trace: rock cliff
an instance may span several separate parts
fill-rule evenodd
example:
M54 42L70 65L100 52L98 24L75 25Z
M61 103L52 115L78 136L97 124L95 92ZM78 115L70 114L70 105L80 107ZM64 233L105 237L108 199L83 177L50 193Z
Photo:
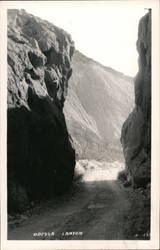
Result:
M65 119L63 112L64 102L67 94L68 82L72 72L70 63L74 50L74 44L69 34L58 28L50 23L27 13L23 10L9 10L8 13L8 133L7 137L8 149L8 208L10 212L24 210L33 201L39 199L45 199L50 197L54 194L63 192L68 188L72 181L75 163L75 153L70 142L70 137L67 131Z
M151 12L149 12L140 20L138 33L137 48L139 55L139 69L138 73L135 78L134 82L135 92L135 106L132 112L124 123L121 136L121 141L123 148L124 155L126 163L126 168L128 181L132 183L134 187L146 187L149 182L150 184L151 160Z
M73 73L69 81L68 95L67 96L64 108L67 126L69 131L72 136L76 151L80 159L84 158L110 161L123 160L123 154L119 140L121 132L121 128L124 121L133 108L134 102L134 87L132 78L125 75L111 68L106 67L90 58L87 57L78 51L75 51L72 62Z

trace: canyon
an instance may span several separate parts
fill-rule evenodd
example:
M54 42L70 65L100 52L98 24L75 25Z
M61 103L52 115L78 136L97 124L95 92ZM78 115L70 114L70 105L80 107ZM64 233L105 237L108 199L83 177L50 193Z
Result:
M43 237L35 239L99 239L103 240L120 239L150 239L150 187L151 165L151 11L140 20L138 32L137 48L139 55L139 71L134 79L109 67L104 66L76 50L75 45L70 35L65 31L48 22L29 14L24 10L8 10L8 63L7 134L7 173L8 207L8 239L33 239L34 233L38 231L55 232L56 237ZM83 238L81 234L62 237L62 232L69 232L83 230Z

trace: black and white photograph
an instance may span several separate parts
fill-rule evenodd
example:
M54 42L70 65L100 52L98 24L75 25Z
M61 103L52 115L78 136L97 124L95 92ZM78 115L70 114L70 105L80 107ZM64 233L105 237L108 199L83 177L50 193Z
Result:
M4 139L1 146L1 153L4 157L2 164L2 182L1 239L5 234L6 240L10 245L10 249L5 243L3 250L20 249L20 245L12 248L10 242L33 242L32 249L77 249L79 243L79 249L99 249L102 241L104 249L158 249L159 235L159 208L158 204L159 186L158 178L159 170L158 154L159 136L158 120L159 100L156 105L159 87L158 81L159 71L156 59L153 35L159 32L155 25L158 20L155 16L159 1L20 1L12 1L5 4L2 0L5 30L4 35L6 43L2 52L6 68L1 86L2 108L1 117L3 124L1 131ZM52 243L53 248L44 247L45 241L49 247ZM112 243L116 244L114 248Z

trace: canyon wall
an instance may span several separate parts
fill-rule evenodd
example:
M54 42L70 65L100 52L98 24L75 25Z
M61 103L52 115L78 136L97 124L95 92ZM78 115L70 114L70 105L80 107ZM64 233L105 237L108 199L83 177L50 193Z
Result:
M8 173L8 206L9 212L19 211L20 212L26 209L33 201L50 198L55 194L64 192L70 186L73 177L75 162L75 152L71 145L63 111L64 102L67 94L68 80L72 74L71 63L71 59L74 52L74 44L69 34L58 28L50 23L27 13L23 10L9 10L8 13L8 128L7 141L8 145L7 149L8 159L7 165Z
M87 57L78 51L75 51L72 61L73 72L69 82L68 93L64 107L65 116L68 129L72 137L76 150L77 155L81 159L85 158L90 159L105 160L110 161L124 160L121 145L119 140L122 126L124 121L132 110L134 106L134 90L133 79L130 77L109 67L104 66L92 59Z
M134 187L146 187L150 183L151 171L151 12L149 12L140 20L138 33L137 48L139 55L139 69L138 73L135 78L134 82L135 92L135 106L133 110L127 119L124 123L121 136L121 141L123 148L124 155L126 163L126 169L128 181L132 183Z

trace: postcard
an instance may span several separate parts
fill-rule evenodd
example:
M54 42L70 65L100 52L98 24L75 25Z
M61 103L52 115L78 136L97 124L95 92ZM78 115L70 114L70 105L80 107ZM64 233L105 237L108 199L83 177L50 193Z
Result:
M160 188L159 177L160 123L159 82L160 78L159 63L160 40L159 32L160 28L159 1L112 1L1 1L0 5L1 19L0 77L1 81L0 100L1 111L0 115L1 123L0 131L1 139L1 246L1 250L70 249L159 249L159 192Z

